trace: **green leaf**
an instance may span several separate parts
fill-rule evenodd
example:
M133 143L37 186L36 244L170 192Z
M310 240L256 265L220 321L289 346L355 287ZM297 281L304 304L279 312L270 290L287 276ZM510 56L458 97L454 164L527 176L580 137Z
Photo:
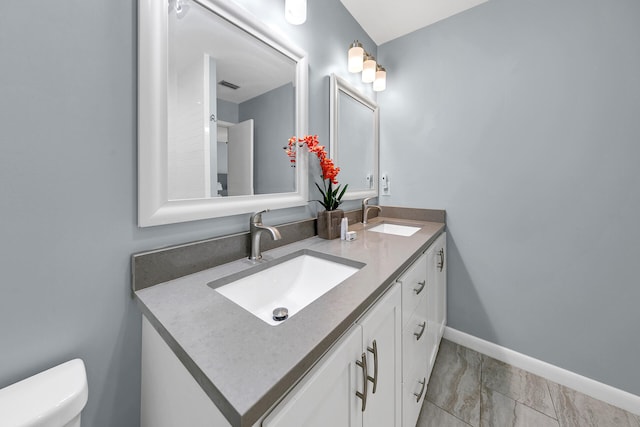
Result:
M330 205L331 207L330 201L325 192L318 184L319 183L315 182L314 183L320 192L323 197L323 201L317 200L322 206L326 209L330 210Z
M341 200L345 193L347 189L348 185L349 184L345 184L343 188L341 193L340 194L337 199L339 200L337 201L341 201Z
M328 206L320 200L313 200L311 201L315 201L321 204L326 210L330 210Z

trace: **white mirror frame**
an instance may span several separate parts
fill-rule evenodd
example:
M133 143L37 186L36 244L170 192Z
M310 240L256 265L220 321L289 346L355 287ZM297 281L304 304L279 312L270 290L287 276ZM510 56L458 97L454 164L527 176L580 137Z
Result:
M168 53L168 7L167 0L139 0L138 55L138 226L144 227L248 213L264 209L276 209L308 205L308 157L304 150L298 153L296 165L296 191L287 193L180 200L168 200L167 87ZM296 64L295 90L295 126L296 135L305 135L307 131L308 115L308 58L306 53L283 36L277 34L243 9L226 0L192 0L222 17L293 60ZM283 148L288 141L282 141Z
M343 92L372 111L372 121L374 140L374 168L372 180L373 184L372 189L362 190L346 190L343 200L352 200L378 196L379 156L379 108L376 102L366 97L346 80L334 74L331 74L330 81L330 156L334 160L335 164L340 165L340 145L338 133L339 131L339 93ZM345 164L341 167L348 167Z

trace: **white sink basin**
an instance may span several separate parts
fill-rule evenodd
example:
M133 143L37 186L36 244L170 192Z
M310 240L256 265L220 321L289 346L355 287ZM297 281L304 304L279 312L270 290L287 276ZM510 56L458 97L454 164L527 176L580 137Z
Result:
M421 228L419 227L389 223L385 222L367 230L370 231L382 233L391 234L402 236L410 236L416 233Z
M290 255L267 263L258 265L244 272L209 283L219 293L270 325L278 325L284 323L273 319L274 308L285 307L288 311L289 319L305 307L358 271L364 264L311 251L305 250Z

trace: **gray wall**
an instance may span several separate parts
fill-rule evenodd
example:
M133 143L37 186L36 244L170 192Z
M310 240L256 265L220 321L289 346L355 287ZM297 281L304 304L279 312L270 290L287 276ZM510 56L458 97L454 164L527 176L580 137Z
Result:
M449 323L452 327L635 394L640 394L640 370L637 365L640 352L638 261L640 257L640 173L638 169L640 124L640 25L640 3L636 0L600 1L596 0L526 1L493 0L467 12L378 47L380 56L388 71L388 89L379 96L381 108L381 169L389 173L392 195L382 198L382 203L447 209L449 237Z
M287 192L295 191L295 171L291 166L290 161L283 149L289 138L295 135L295 92L292 84L287 84L239 104L239 121L254 119L254 188L255 194L263 194Z
M79 2L48 2L27 0L3 3L0 18L0 269L2 276L0 288L0 387L72 358L81 357L87 365L90 398L82 418L86 426L125 427L139 425L140 328L141 314L130 294L130 255L134 252L221 235L248 229L248 215L141 229L137 228L136 86L137 2L126 0L94 0ZM282 1L241 1L252 13L285 32L310 54L310 130L328 142L328 114L329 72L346 72L346 47L355 37L374 45L337 0L309 2L309 20L301 27L291 27L284 22ZM310 216L309 208L276 211L264 216L265 223L274 224Z
M238 104L220 99L217 99L218 120L226 121L232 123L238 123L239 121L238 116L239 112L239 108Z

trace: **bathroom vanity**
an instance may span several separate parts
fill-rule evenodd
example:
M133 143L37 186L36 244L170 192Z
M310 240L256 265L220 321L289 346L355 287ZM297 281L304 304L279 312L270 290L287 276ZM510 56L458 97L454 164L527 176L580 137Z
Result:
M267 265L302 250L348 261L359 267L355 273L279 324L270 325L216 291L216 287L257 267L245 258L136 291L136 296L143 310L142 377L142 426L206 425L242 427L259 426L270 427L328 425L361 426L415 426L428 384L429 376L446 322L446 240L443 222L377 217L365 226L358 224L351 227L359 235L356 241L326 240L313 237L263 252ZM412 235L392 234L395 226L415 228ZM381 225L381 232L371 230Z

